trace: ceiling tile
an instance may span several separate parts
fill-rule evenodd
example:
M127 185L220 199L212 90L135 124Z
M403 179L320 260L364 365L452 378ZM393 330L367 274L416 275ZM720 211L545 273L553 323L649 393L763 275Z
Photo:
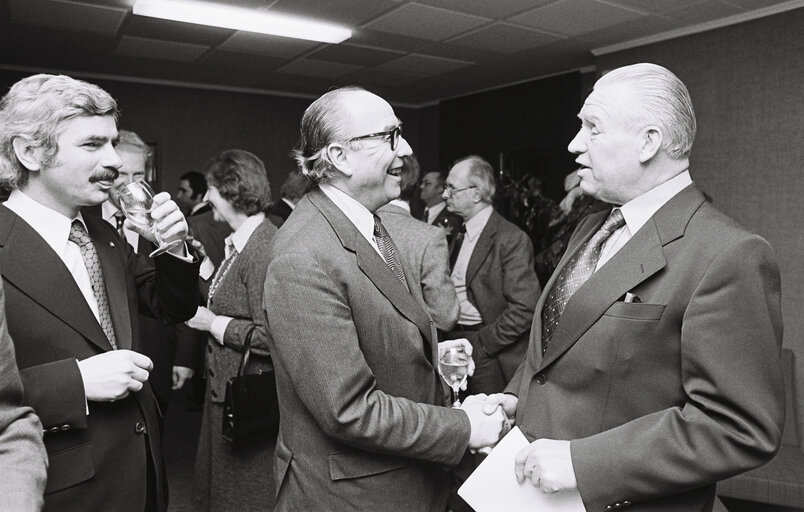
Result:
M208 46L157 40L128 36L124 36L121 40L116 50L116 54L120 55L178 62L194 62L202 55L209 50Z
M283 66L276 71L280 73L326 78L338 78L355 72L364 68L362 66L311 59L297 59Z
M219 49L231 52L237 52L257 55L292 58L323 44L319 42L253 33L249 32L239 31L218 46Z
M349 42L355 44L360 44L376 48L400 51L405 52L414 52L433 43L432 41L424 39L410 37L362 28L354 32L352 37Z
M728 0L730 4L736 5L736 6L751 10L763 8L772 6L785 2L778 0Z
M421 79L421 76L407 74L389 70L376 68L361 71L353 75L349 76L349 81L370 90L374 87L386 87L393 88L399 86L406 85L417 80Z
M529 27L543 30L547 32L575 36L588 32L639 18L644 15L636 11L592 0L562 0L510 18L508 21Z
M458 37L448 41L448 43L477 49L509 54L514 53L553 42L560 38L541 32L502 23L498 23Z
M126 35L145 38L169 41L176 41L194 44L207 45L214 45L220 43L235 32L233 30L196 24L179 22L144 16L132 15L125 27Z
M391 51L363 46L344 44L338 44L336 45L328 45L317 51L313 55L315 59L366 66L374 66L395 59L405 54L403 52Z
M436 41L448 38L478 27L491 21L490 19L456 12L414 3L408 3L365 25L368 29L428 40Z
M199 62L203 67L218 70L225 70L240 71L250 73L255 73L273 71L288 61L282 58L259 56L213 50L208 54Z
M116 34L127 14L126 10L115 8L71 3L53 0L9 0L11 19L17 23L48 26L70 30L95 33L112 36Z
M473 62L463 61L425 55L411 54L378 66L381 69L411 74L427 76L439 74L460 68L473 65Z
M417 0L418 3L464 13L480 16L497 20L501 20L511 15L519 13L549 3L555 0Z
M595 48L633 40L655 34L664 32L678 28L679 24L671 20L655 15L642 17L638 23L628 22L622 23L578 36L578 39L587 42Z
M693 25L723 18L744 12L744 9L722 2L715 0L707 0L700 3L680 9L675 9L664 13L663 16L682 23Z
M667 0L608 0L608 3L647 13L660 13L670 10L685 7L699 2L702 0L673 0L672 2Z
M353 28L372 19L385 12L399 6L398 2L390 0L278 0L270 6L269 12L278 12L300 16L321 21L327 21Z

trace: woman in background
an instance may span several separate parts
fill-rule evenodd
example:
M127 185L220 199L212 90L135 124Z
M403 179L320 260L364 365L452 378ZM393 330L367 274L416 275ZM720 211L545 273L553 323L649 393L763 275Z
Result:
M195 316L186 323L191 327L209 333L206 351L207 384L205 402L193 481L193 501L197 511L272 511L275 496L272 466L276 440L274 436L256 436L233 444L223 439L221 433L225 381L237 373L247 332L253 327L249 373L271 368L262 304L263 288L267 265L265 254L277 230L264 213L270 205L270 190L266 170L259 158L248 152L237 149L224 151L207 165L206 176L209 187L205 198L212 206L215 219L225 221L234 231L226 240L225 259L217 269L210 285L208 307L199 307Z

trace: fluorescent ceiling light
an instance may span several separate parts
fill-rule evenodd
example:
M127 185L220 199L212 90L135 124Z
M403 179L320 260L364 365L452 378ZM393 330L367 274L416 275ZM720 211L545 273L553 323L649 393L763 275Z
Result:
M352 36L351 30L334 25L287 16L205 2L200 2L189 0L137 0L133 7L133 14L197 24L302 39L338 44Z

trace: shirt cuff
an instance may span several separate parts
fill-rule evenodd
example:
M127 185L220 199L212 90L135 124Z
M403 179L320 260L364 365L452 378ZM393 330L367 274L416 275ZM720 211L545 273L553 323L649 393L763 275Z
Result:
M174 257L188 263L192 263L196 260L192 255L188 249L186 242L182 242L183 246L183 254L179 255L172 252L173 251L169 251L165 254L169 254Z
M229 322L233 319L231 317L219 315L212 320L210 327L210 333L217 342L222 345L224 342L224 335Z

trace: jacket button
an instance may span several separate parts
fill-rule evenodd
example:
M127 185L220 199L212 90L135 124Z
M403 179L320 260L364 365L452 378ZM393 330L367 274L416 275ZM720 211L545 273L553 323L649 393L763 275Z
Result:
M54 433L59 432L61 427L55 426L48 429L49 432Z
M70 429L70 425L69 424L65 424L60 427L60 430L65 431Z
M546 381L547 380L544 374L542 373L540 373L536 375L535 379L538 384L543 385Z
M148 431L144 422L137 422L135 425L135 433L140 434L146 433Z
M629 502L631 501L625 500L622 502L622 506L625 507L629 506L633 503Z

